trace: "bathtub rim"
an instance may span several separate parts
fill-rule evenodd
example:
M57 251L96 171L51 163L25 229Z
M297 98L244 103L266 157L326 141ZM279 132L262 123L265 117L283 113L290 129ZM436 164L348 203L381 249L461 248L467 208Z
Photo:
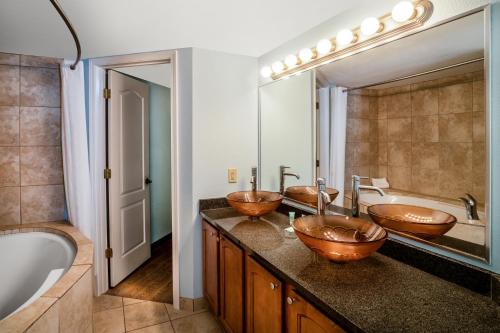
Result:
M15 225L0 226L0 235L4 235L20 233L41 232L52 233L64 237L74 245L75 249L75 256L72 264L62 277L42 295L29 305L20 311L0 321L0 331L7 331L22 332L27 330L59 301L74 285L78 283L93 266L93 246L91 241L82 234L72 225L68 222L64 221L58 221L56 222L46 222Z

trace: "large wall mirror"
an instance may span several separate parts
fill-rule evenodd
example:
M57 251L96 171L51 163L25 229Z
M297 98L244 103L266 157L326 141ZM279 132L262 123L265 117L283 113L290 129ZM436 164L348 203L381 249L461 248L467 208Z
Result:
M485 13L480 11L387 43L286 79L273 82L260 87L260 187L264 190L281 191L287 196L287 188L298 185L314 187L316 177L325 178L329 187L339 191L333 205L353 209L353 195L361 213L370 213L373 219L395 235L487 261L489 256L488 195L488 141L487 64L485 60ZM353 176L360 176L359 197ZM371 187L382 188L382 195Z

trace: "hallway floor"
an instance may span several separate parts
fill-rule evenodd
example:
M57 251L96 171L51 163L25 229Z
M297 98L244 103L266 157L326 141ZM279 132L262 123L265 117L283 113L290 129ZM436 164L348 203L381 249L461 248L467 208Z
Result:
M172 270L172 249L171 234L152 244L151 257L142 265L124 280L114 288L110 289L106 294L117 296L163 303L173 303Z
M193 312L175 310L171 304L134 299L108 295L102 295L94 299L93 328L93 333L122 333L127 332L144 333L214 333L223 332L216 319L209 311L205 310Z

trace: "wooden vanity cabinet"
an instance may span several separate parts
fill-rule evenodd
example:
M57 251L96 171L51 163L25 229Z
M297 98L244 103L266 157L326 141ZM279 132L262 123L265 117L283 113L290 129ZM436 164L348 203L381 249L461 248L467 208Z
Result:
M275 277L251 257L246 256L246 333L281 333L282 329L283 313L282 309L283 291L283 283Z
M291 286L287 285L286 292L286 333L340 333L345 332L344 330L320 312L312 305L295 292Z
M219 318L226 332L235 333L239 333L244 331L244 251L225 237L220 235L219 251L220 265L219 273L220 283L220 311Z
M217 316L219 315L219 240L219 234L218 230L207 222L203 220L202 225L203 256L203 284L204 296L208 303L213 313Z

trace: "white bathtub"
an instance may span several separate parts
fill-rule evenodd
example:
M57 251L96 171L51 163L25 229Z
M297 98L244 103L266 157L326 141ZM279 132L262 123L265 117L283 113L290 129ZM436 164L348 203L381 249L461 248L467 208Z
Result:
M362 211L366 213L366 207L376 204L404 204L425 207L446 212L456 217L458 222L446 235L455 238L461 239L473 243L483 245L485 244L485 214L482 212L477 212L480 218L480 222L476 221L468 221L465 208L462 206L450 204L443 202L422 198L401 195L387 194L385 196L381 196L377 193L371 192L360 192L360 203Z
M59 279L71 266L75 257L75 246L66 238L57 234L42 232L27 232L2 235L0 237L0 320L9 316L19 311L33 302L54 285Z

